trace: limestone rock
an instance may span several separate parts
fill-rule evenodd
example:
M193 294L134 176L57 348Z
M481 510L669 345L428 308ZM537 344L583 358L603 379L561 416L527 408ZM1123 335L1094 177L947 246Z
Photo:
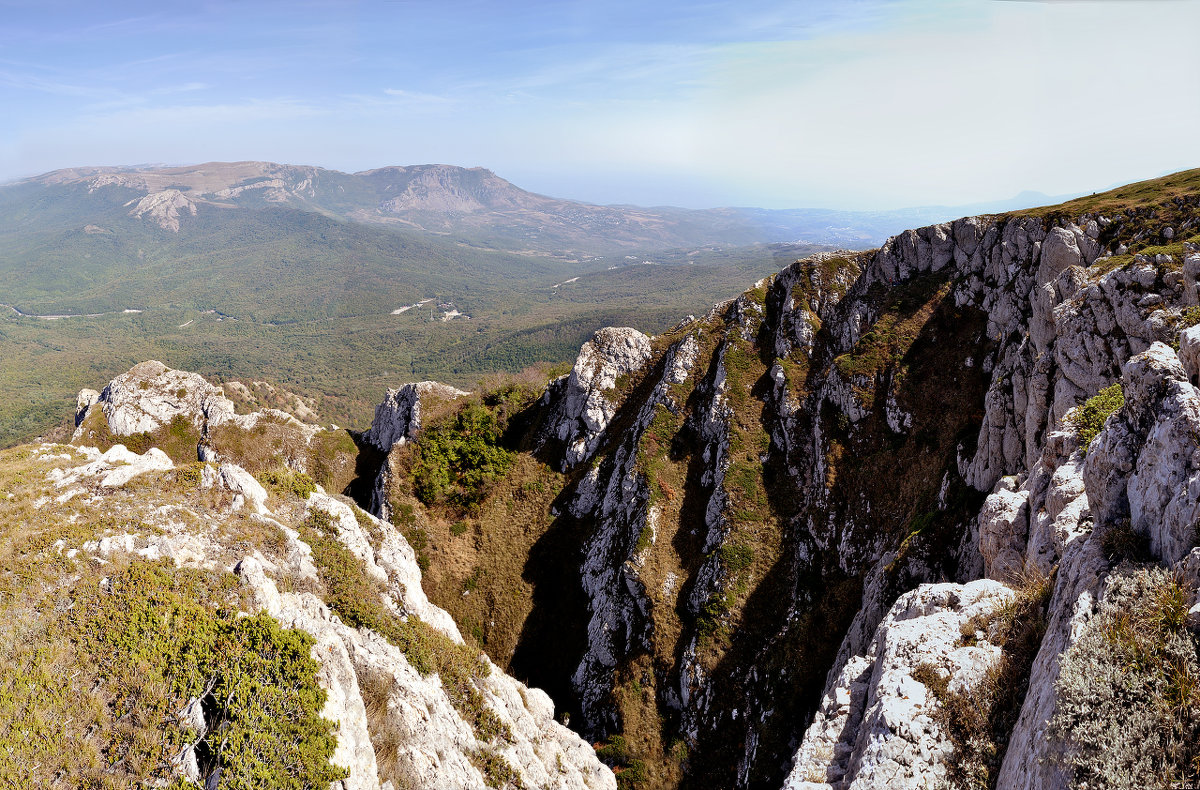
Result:
M1200 392L1190 383L1177 355L1166 344L1158 343L1128 361L1122 371L1126 405L1111 418L1093 444L1083 471L1088 493L1098 523L1106 527L1128 517L1134 530L1149 537L1151 551L1164 563L1173 564L1189 553L1195 541L1195 526L1200 520L1200 448L1195 437L1200 436Z
M135 366L129 371L117 377L102 391L89 409L98 407L102 410L110 431L116 435L129 435L153 431L170 423L176 416L181 416L201 428L209 419L219 422L233 415L233 404L225 399L220 390L195 373L172 370L160 362L151 360Z
M826 786L839 790L923 788L944 780L952 746L935 718L940 702L913 673L922 664L948 680L952 690L976 684L999 655L1000 649L985 642L972 646L959 646L962 625L974 616L991 614L1014 594L999 582L979 580L966 585L948 584L924 585L901 596L879 626L866 654L851 658L821 701L814 721L805 734L784 787L788 790Z
M543 445L553 438L565 446L560 469L566 470L589 458L598 447L617 407L608 394L616 387L619 378L641 369L651 355L650 338L632 328L609 327L597 331L591 340L583 344L571 373L547 391L546 401L551 407L546 432L540 440Z
M77 396L75 422L77 428L83 420L89 408L96 403L101 394L95 390L86 388L79 391Z
M100 477L99 486L106 488L116 488L124 485L135 477L148 472L169 470L175 466L168 456L156 447L141 455L131 452L124 445L118 444L101 454L98 449L89 447L80 448L90 462L78 467L52 470L48 477L59 490L80 482L87 478Z
M388 389L382 402L376 407L375 416L370 428L363 439L385 453L398 443L402 444L415 438L421 427L421 399L455 400L470 393L432 381L404 384L399 389Z
M235 494L235 510L239 508L243 501L254 513L261 514L270 512L265 505L267 493L263 486L251 475L245 470L235 464L222 463L218 471L219 486L227 489Z
M1029 491L1018 491L1016 477L1003 477L997 484L996 490L986 499L978 517L979 547L984 559L986 575L992 579L1004 579L1021 570L1024 563L1024 550L1027 542L1029 526Z
M197 203L180 191L175 189L168 189L158 192L153 192L125 205L133 206L128 215L139 218L148 215L150 219L161 228L179 232L181 214L193 216L197 215Z
M1188 379L1194 386L1200 384L1200 325L1185 328L1180 334L1178 357Z

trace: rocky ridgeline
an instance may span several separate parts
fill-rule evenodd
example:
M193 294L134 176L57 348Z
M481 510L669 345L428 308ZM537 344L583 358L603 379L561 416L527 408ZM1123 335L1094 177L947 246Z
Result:
M176 420L184 420L197 430L202 441L196 446L199 460L216 460L216 452L202 440L209 438L223 424L249 431L255 429L261 421L273 421L284 424L298 433L306 444L321 428L303 423L288 413L275 409L265 409L246 415L236 415L234 404L219 387L211 384L198 374L170 369L159 361L146 361L114 379L100 392L86 389L78 393L75 440L83 436L89 416L96 422L102 421L110 434L116 436L153 433L168 427Z
M572 368L521 415L528 434L505 439L564 475L550 512L556 564L570 570L542 580L532 559L526 570L536 601L525 625L552 615L556 628L526 628L520 654L570 653L566 662L524 664L530 683L565 690L555 702L587 738L611 744L607 759L654 786L836 788L959 786L1062 788L1128 768L1118 748L1102 771L1088 754L1107 751L1088 739L1121 717L1097 723L1075 704L1081 667L1131 589L1154 584L1149 567L1173 572L1179 629L1200 626L1200 390L1200 334L1197 291L1200 251L1177 243L1170 253L1128 255L1128 245L1175 238L1176 228L1151 229L1141 209L1118 216L968 218L900 234L872 253L826 253L796 263L706 315L653 339L629 328L600 330ZM264 418L234 416L208 384L172 388L179 374L156 366L98 394L81 393L81 431L103 414L110 432L160 430L181 416L222 461L221 426L253 431ZM427 382L389 391L362 445L385 455L367 503L385 528L391 501L415 502L396 461L420 435L431 403L443 408L467 394ZM419 595L419 573L369 554L344 517L344 538L403 595ZM228 465L204 472L204 482L257 509L257 492ZM305 628L304 602L254 581L261 607ZM337 636L350 662L385 663L361 630ZM1151 705L1136 703L1134 720L1149 720ZM393 529L382 546L408 547ZM1200 673L1183 651L1175 666ZM546 589L576 579L579 590Z
M627 330L606 330L585 346L573 372L548 388L534 442L550 464L572 472L563 516L579 526L586 641L571 682L585 732L596 738L633 731L639 718L662 728L691 749L673 781L724 786L921 787L941 777L962 782L947 766L977 760L985 781L1004 787L1063 787L1071 785L1071 744L1046 738L1060 682L1060 659L1084 630L1118 561L1101 547L1110 528L1148 538L1152 560L1187 574L1196 566L1195 371L1183 367L1171 345L1195 368L1200 329L1186 329L1185 309L1195 304L1199 254L1128 256L1115 221L1093 214L1076 219L970 218L901 234L875 253L822 255L800 262L708 315L651 340ZM964 758L938 694L977 692L1002 658L1019 693L1011 725L991 732L998 755ZM966 622L1003 620L1042 579L1044 631L1024 668L998 633L962 636ZM1074 420L1085 400L1120 380L1127 401L1085 455Z
M315 516L360 563L366 578L386 592L381 603L399 617L417 619L455 644L464 644L454 621L425 597L414 552L394 526L355 509L350 500L326 494L319 486L297 502L291 493L270 490L238 464L214 461L223 454L201 442L199 456L209 460L178 465L157 447L137 455L118 443L107 449L45 445L35 451L37 462L50 467L44 474L49 491L31 505L53 520L56 509L80 503L107 516L99 523L139 525L126 533L107 528L80 541L59 540L55 550L70 557L91 556L104 563L120 555L235 573L257 607L284 626L313 636L312 656L321 664L316 679L327 694L322 716L335 724L336 748L330 760L349 774L334 786L348 790L409 787L497 787L509 780L527 787L614 788L614 775L598 761L590 745L554 720L554 703L542 692L515 681L485 659L470 682L499 737L482 735L463 711L460 695L403 650L368 627L352 627L316 592L329 569L314 564L314 550L302 532ZM252 431L261 419L275 418L309 435L319 430L278 414L235 415L219 389L200 377L148 361L116 379L100 393L81 392L80 426L102 418L110 436L150 434L183 418L205 438L226 422ZM174 760L180 773L199 784L220 782L220 771L198 758L198 747L187 746ZM247 524L279 532L282 541L255 543L229 535L230 526ZM197 745L207 734L203 700L195 699L184 712ZM155 476L130 500L123 492L144 476ZM170 480L185 479L185 498L179 502ZM197 474L164 478L192 468Z

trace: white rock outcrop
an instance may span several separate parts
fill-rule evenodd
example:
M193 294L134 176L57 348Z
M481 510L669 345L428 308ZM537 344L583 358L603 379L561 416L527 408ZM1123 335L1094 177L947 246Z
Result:
M544 402L551 407L541 445L554 438L565 446L561 462L562 469L566 470L591 457L599 446L618 405L608 394L616 387L619 377L630 375L643 367L651 355L650 338L635 329L624 327L607 327L596 332L592 339L582 345L571 374L553 383L546 393Z
M140 218L147 217L161 228L179 232L181 215L195 216L197 212L197 203L178 189L166 189L159 192L153 192L126 204L126 206L133 206L128 215Z
M157 448L152 448L142 455L131 452L124 445L116 444L102 454L97 448L87 447L78 448L90 461L80 467L53 469L47 477L60 489L82 482L86 478L100 477L99 486L107 488L113 488L123 486L135 477L148 472L169 470L174 467L173 461L163 452Z
M415 438L421 427L422 399L431 399L450 401L466 396L471 393L432 381L406 384L397 389L387 389L383 400L376 408L374 418L370 428L363 436L364 440L386 454L396 444L402 444Z
M244 415L235 414L235 404L224 395L222 388L212 384L196 373L171 369L159 361L151 360L139 364L114 379L99 393L89 389L81 390L77 398L76 426L73 441L85 438L86 422L94 413L102 417L111 435L123 436L156 431L170 426L177 419L187 420L200 436L196 457L206 461L218 461L216 450L205 443L212 430L228 423L249 432L267 421L283 426L294 433L300 446L307 445L322 428L298 420L292 415L278 409L265 409Z
M268 496L264 487L244 469L232 463L222 463L216 470L207 465L202 469L200 484L202 488L214 488L227 490L233 493L232 510L238 510L247 505L254 514L261 515L271 513L265 504Z
M814 720L806 733L784 785L785 790L897 790L935 786L946 778L946 763L954 749L937 721L938 699L915 675L918 667L941 674L953 692L974 685L1000 656L1000 648L982 641L970 646L961 645L963 625L973 617L991 614L1013 597L1013 592L999 582L980 580L964 585L950 584L924 585L901 596L879 626L866 654L850 658L837 676L830 679Z

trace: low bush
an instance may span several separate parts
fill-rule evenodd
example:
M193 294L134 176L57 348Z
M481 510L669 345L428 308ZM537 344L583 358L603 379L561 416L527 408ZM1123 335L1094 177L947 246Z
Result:
M284 466L278 466L259 473L257 478L267 489L280 496L292 495L304 500L317 489L313 478L306 473L293 470Z
M1092 442L1102 429L1107 418L1123 406L1124 398L1121 384L1117 382L1103 389L1071 414L1071 422L1078 434L1081 449L1086 454Z
M1061 761L1076 786L1116 788L1169 788L1200 783L1200 639L1186 627L1190 594L1171 572L1156 567L1131 569L1127 565L1110 576L1098 614L1088 623L1086 630L1062 658L1060 676L1055 686L1057 709L1049 724L1049 736L1065 745Z
M346 776L346 772L328 762L336 746L335 725L319 717L326 695L316 681L317 662L310 654L313 638L300 631L284 629L266 614L238 617L235 576L175 567L169 563L137 562L111 571L104 586L87 574L75 592L74 607L49 629L46 643L72 645L76 667L59 667L64 674L90 673L93 697L101 703L88 730L110 772L137 785L167 782L174 772L169 760L184 744L193 743L201 771L215 789L271 786L288 790L325 786ZM9 675L0 694L0 738L11 743L31 710L6 710L21 679ZM190 699L200 699L207 727L203 736L190 730L177 715ZM66 743L68 720L43 743L29 742L36 750L71 751L85 745ZM50 707L48 697L27 700L34 705Z
M469 401L448 418L425 428L417 441L412 474L414 493L426 505L447 502L468 511L476 510L493 482L505 474L513 464L515 454L501 446L504 425L485 406Z
M481 747L470 754L471 761L483 775L486 785L493 788L503 788L508 787L523 788L524 784L520 773L500 754L494 749L487 747Z
M621 735L611 735L603 745L597 745L596 754L600 760L611 767L616 775L618 790L634 790L644 784L649 778L649 773L643 761L634 756L627 739Z

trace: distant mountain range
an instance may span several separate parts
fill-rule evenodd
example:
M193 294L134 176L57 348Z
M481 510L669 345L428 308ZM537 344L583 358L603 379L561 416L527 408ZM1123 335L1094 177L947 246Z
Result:
M317 401L325 417L354 422L368 417L384 386L431 377L469 388L482 372L570 360L593 331L605 325L632 326L651 334L666 330L687 313L702 314L757 280L819 249L876 247L889 234L965 212L941 207L879 213L738 208L698 210L595 205L532 194L485 170L435 165L390 167L353 174L262 161L185 166L91 167L60 170L0 187L0 445L47 430L79 389L149 358L212 375L269 379Z
M0 445L44 431L80 388L149 357L212 375L267 379L320 401L320 412L331 419L356 423L369 414L384 387L432 377L469 387L485 372L568 361L595 330L606 325L632 326L655 333L671 327L685 314L705 312L758 279L820 248L806 243L732 244L764 237L758 231L717 227L682 210L674 220L662 212L559 201L523 191L486 171L438 166L391 168L353 175L305 167L249 162L174 168L84 168L59 171L0 187Z
M351 174L315 167L249 161L169 167L88 167L57 170L0 189L28 191L39 186L93 193L111 188L129 190L128 212L172 231L199 214L233 207L286 206L362 223L391 226L444 236L472 246L572 259L709 245L734 246L779 242L799 242L857 248L876 246L903 229L966 214L1003 211L1061 200L1029 192L1007 202L954 207L927 207L875 212L799 209L777 210L732 207L695 210L670 207L604 206L544 196L524 190L486 169L439 165L393 166Z

